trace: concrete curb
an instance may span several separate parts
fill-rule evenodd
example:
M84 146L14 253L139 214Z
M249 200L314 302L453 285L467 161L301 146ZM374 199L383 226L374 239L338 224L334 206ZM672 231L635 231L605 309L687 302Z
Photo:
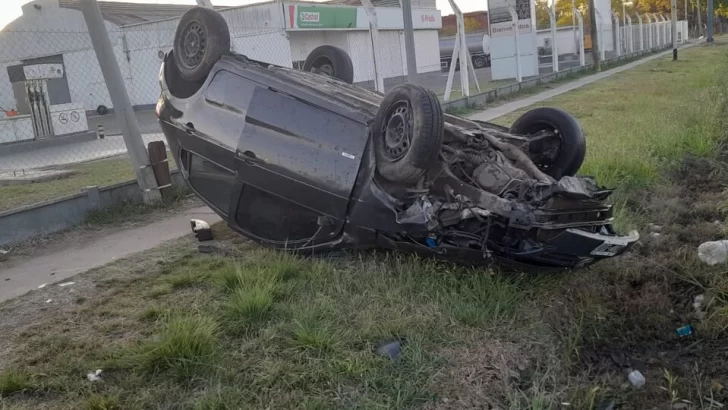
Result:
M90 211L107 208L125 203L139 203L143 201L142 193L135 179L134 180L105 187L89 187L80 193L49 201L29 205L11 210L0 212L0 246L9 245L27 240L34 237L50 234L76 226L84 222ZM184 185L183 179L179 171L175 169L172 173L172 183L176 188Z
M0 145L0 157L7 155L11 155L45 148L69 144L91 141L97 138L95 129L93 132L92 130L61 136L54 137L44 140L36 140L24 142L17 142Z

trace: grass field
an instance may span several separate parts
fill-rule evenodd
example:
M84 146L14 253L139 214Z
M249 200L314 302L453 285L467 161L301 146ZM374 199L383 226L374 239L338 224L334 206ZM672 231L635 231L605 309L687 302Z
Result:
M200 255L190 237L79 276L74 293L55 287L0 305L0 408L15 409L258 409L407 409L720 409L728 403L728 277L725 266L707 267L698 261L695 248L700 242L724 237L726 120L728 112L728 44L686 49L677 64L663 58L548 102L573 111L582 122L588 136L588 158L583 170L620 189L616 198L622 225L636 225L644 235L640 245L628 254L584 271L545 275L509 273L461 267L399 253L381 252L346 253L317 258L298 257L262 248L220 227L215 232L228 256ZM380 343L393 340L402 342L402 356L393 361L372 352ZM639 390L630 386L626 376L633 368L643 372L648 383ZM690 323L694 334L680 338L674 330ZM87 381L86 373L102 368L101 381ZM646 223L660 224L659 235L651 235ZM46 298L64 301L47 308ZM693 305L699 294L704 302Z
M73 172L66 177L58 179L35 183L18 185L0 185L0 211L13 209L22 206L55 199L78 193L86 186L96 186L103 187L136 179L133 167L129 158L125 156L121 156L112 158L96 160L68 166L61 168ZM176 169L176 163L170 159L170 169Z

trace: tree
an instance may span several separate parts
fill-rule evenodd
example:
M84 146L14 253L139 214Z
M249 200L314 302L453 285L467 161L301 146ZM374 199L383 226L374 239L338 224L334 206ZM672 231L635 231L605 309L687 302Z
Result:
M537 0L535 5L536 13L536 30L546 29L550 28L550 22L548 10L550 7L547 0Z

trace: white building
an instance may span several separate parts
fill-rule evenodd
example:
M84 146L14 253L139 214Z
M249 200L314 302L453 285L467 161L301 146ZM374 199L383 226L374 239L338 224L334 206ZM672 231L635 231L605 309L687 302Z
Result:
M78 0L36 0L23 6L23 15L0 31L0 144L62 135L86 130L86 112L94 112L101 106L113 108L86 27ZM368 33L369 19L359 0L335 0L325 3L285 2L277 1L219 9L230 27L232 50L254 59L288 67L298 67L312 50L320 45L329 44L344 49L352 57L355 82L371 82L374 78L371 41ZM161 57L171 48L179 16L192 6L106 2L99 1L99 5L133 106L152 106L159 96L158 74ZM402 12L397 0L374 0L380 31L382 69L384 78L406 76ZM438 40L441 18L433 0L413 0L413 21L418 72L438 71L440 67ZM17 110L18 116L6 116L10 110Z

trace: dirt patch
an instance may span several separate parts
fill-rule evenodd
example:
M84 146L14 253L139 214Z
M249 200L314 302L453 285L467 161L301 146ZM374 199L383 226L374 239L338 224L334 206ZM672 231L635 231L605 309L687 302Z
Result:
M599 265L584 278L575 277L564 284L564 288L578 291L569 297L582 301L568 304L569 308L559 316L575 322L579 316L584 318L581 324L578 358L574 370L586 378L607 374L618 375L605 387L624 403L621 408L644 409L665 401L674 401L665 390L670 383L678 398L699 405L707 396L724 404L728 398L728 390L716 391L711 386L728 384L728 376L725 365L728 361L728 317L725 313L727 293L725 268L704 266L697 258L697 246L705 241L725 238L723 214L719 211L725 198L720 164L711 159L688 157L668 178L669 184L636 193L631 203L641 204L632 211L643 214L652 224L643 229L641 243L631 252L608 266ZM622 386L630 369L639 369L649 382L642 390L626 389ZM677 335L676 328L692 325L695 333L684 337ZM544 320L563 329L564 323L553 323L553 315L545 315ZM694 307L695 298L701 294L704 299L699 310ZM673 376L677 376L677 382L668 381Z

